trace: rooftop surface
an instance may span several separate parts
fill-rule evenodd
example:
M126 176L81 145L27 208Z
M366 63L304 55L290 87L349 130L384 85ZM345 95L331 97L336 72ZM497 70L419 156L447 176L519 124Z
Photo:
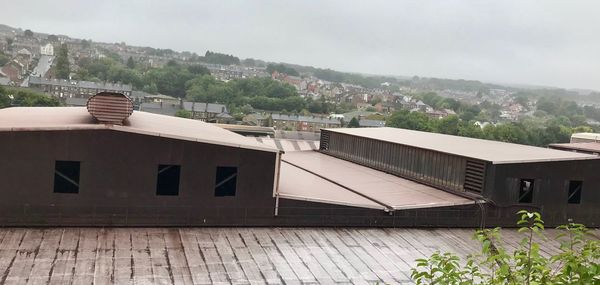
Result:
M551 144L550 147L552 148L566 150L570 150L587 152L594 153L600 153L600 142L583 142L579 143L571 143L555 144Z
M473 204L472 200L389 174L337 158L314 151L304 151L300 152L286 152L282 157L281 177L279 190L281 197L300 200L304 200L351 206L394 210L438 207Z
M84 107L15 107L0 110L0 131L45 131L68 130L92 130L105 129L184 140L242 148L273 152L279 152L276 148L258 142L254 139L245 137L201 121L134 111L132 115L124 121L123 126L102 124L97 123Z
M409 275L415 259L431 255L436 250L453 252L465 259L466 254L480 252L480 245L472 240L473 229L375 229L291 228L50 228L44 229L2 228L0 232L0 283L39 284L296 284L412 284ZM510 250L518 245L521 235L514 230L504 229L502 233L504 242ZM559 245L555 239L548 239L542 244L541 255L557 254ZM556 234L555 230L550 229L547 233Z
M580 139L592 140L596 141L600 141L600 133L576 133L572 134L571 138Z
M384 128L358 128L326 129L331 132L345 134L405 145L466 157L478 159L491 162L495 164L552 161L593 159L599 159L598 156L563 151L531 146L487 140L433 133L403 129L386 127Z

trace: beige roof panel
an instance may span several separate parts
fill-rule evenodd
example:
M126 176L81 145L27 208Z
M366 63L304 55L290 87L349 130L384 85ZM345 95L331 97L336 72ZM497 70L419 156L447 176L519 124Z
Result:
M14 107L0 110L0 131L39 131L62 130L82 130L105 129L185 140L271 152L279 152L278 149L258 142L254 139L242 136L210 124L195 120L181 118L136 111L126 120L122 126L97 123L84 107Z
M279 196L282 198L339 205L385 210L386 207L350 191L310 173L287 163L282 163L280 171Z
M473 158L491 162L495 164L511 163L554 161L592 159L598 159L598 156L578 153L567 152L545 148L509 143L487 140L418 131L396 128L383 127L385 128L352 128L326 129L331 132L346 134L394 143L422 148L460 156Z
M393 210L439 207L472 204L473 200L456 195L428 186L356 164L314 151L292 152L283 154L282 163L280 191L293 191L297 196L312 197L319 195L328 195L327 201L336 204L350 204L364 200L356 198L357 196ZM301 176L302 172L294 169L290 170L288 164L307 173ZM335 193L331 192L331 184L339 187Z

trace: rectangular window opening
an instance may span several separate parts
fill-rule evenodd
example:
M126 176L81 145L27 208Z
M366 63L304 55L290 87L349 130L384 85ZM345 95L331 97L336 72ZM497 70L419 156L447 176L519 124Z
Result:
M163 196L177 196L179 193L180 169L180 165L159 165L158 168L157 178L156 195Z
M532 203L533 201L534 180L532 179L521 179L520 181L519 196L518 202L521 203Z
M75 194L79 193L80 161L55 161L54 182L54 193L68 193Z
M569 182L568 203L571 204L580 204L581 202L582 182L583 181L571 181Z
M217 167L215 185L215 197L236 196L237 176L237 167Z

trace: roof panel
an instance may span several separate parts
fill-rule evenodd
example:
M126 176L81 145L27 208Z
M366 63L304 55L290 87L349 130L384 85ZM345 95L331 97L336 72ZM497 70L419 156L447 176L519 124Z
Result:
M567 152L545 148L509 143L464 137L418 131L396 128L385 127L383 128L349 128L327 129L327 131L351 135L416 147L460 156L473 158L492 162L496 164L507 163L532 162L572 160L587 159L599 159L596 156L578 153Z
M258 142L254 139L245 137L201 121L134 111L132 115L124 121L122 126L101 124L97 123L84 107L14 107L0 110L0 131L18 131L61 130L111 129L120 131L188 140L206 143L273 152L279 152L276 148Z
M582 142L578 143L568 143L556 144L552 144L549 146L556 149L569 150L574 150L592 152L596 153L600 153L600 142Z
M283 159L280 183L290 183L299 184L295 190L296 195L308 197L320 197L319 195L331 194L330 203L339 204L348 203L355 200L355 195L366 197L373 202L396 210L416 208L423 208L473 204L472 200L431 187L337 158L314 151L307 151L303 152L291 152L283 154ZM285 170L288 163L304 169L304 175L299 175L302 172ZM345 187L337 186L345 191L338 190L334 193L330 193L332 185L337 184ZM307 185L309 178L311 182ZM354 206L360 207L358 203ZM286 189L280 185L281 189Z
M357 194L351 192L344 188L320 178L317 176L286 163L282 163L280 173L281 177L280 181L279 190L280 197L289 199L325 203L339 205L378 209L385 210L384 206L374 202Z

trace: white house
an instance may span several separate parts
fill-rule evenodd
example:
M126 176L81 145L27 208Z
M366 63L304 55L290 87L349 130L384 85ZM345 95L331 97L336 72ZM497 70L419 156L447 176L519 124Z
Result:
M54 54L54 48L52 44L48 43L49 44L43 45L40 48L40 54L43 55L53 56Z

